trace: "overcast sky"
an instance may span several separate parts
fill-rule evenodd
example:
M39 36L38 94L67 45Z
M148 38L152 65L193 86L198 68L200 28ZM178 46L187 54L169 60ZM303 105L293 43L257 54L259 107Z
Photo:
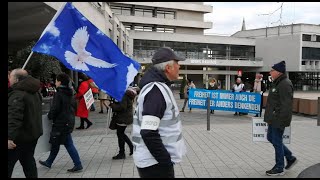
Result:
M246 29L264 28L267 26L279 26L280 14L281 10L275 11L281 6L282 2L276 3L278 2L204 2L205 5L210 5L214 8L212 13L206 13L204 16L205 21L214 23L212 29L205 30L205 34L231 35L241 30L243 18L245 19ZM284 2L282 8L282 15L281 22L284 24L299 23L316 24L320 24L320 2ZM268 15L261 15L264 14L269 14L273 12L275 13Z

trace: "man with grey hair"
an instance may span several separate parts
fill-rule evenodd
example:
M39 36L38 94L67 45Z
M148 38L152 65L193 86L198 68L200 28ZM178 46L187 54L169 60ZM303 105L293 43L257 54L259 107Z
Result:
M135 110L132 131L132 140L134 147L133 158L138 170L139 176L142 178L174 178L174 171L173 164L181 162L182 156L186 154L186 149L182 135L182 127L179 114L179 109L176 102L170 87L171 81L178 79L180 66L177 62L185 60L176 55L170 48L160 48L154 55L152 59L153 67L152 65L142 78L139 84L139 88L141 89L137 102L137 106Z
M27 178L37 178L38 176L36 164L34 157L34 151L39 137L43 134L42 123L42 98L39 92L40 86L40 81L28 75L27 71L20 69L14 69L9 76L10 87L8 89L8 177L10 178L12 175L13 169L18 159L23 168L24 173Z

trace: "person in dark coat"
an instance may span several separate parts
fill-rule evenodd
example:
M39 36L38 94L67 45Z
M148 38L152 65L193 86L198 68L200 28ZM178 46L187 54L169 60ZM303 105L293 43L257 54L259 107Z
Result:
M291 168L297 161L296 157L293 156L291 151L283 144L283 136L285 127L291 126L290 125L292 117L293 95L293 86L291 81L290 81L285 73L286 71L286 67L285 60L273 65L270 74L273 80L268 96L265 111L264 120L268 125L267 139L274 147L275 151L276 163L274 167L270 170L265 173L270 176L279 175L284 175L284 168L287 170ZM285 167L284 158L286 156L287 164Z
M35 148L39 137L43 134L42 121L42 98L39 92L40 88L40 81L28 75L27 71L20 69L14 69L9 76L10 86L8 89L8 177L11 177L15 165L18 160L22 166L26 178L37 178L38 176L36 164L34 157Z
M118 140L119 152L115 157L114 155L113 159L125 159L125 144L126 142L129 146L130 150L130 157L133 153L133 145L131 141L125 133L125 130L127 126L133 123L133 103L135 96L136 98L137 93L134 88L129 87L126 91L126 92L121 101L122 102L115 102L110 104L111 109L112 107L113 115L113 120L115 120L116 124L117 134Z
M73 160L74 166L72 169L68 169L69 172L74 172L79 171L83 169L78 152L73 143L71 134L73 131L75 123L75 115L76 103L73 94L72 87L69 86L70 79L68 75L63 73L56 76L56 80L55 84L57 88L57 92L54 96L53 101L48 114L48 118L52 121L52 130L50 136L50 143L52 144L50 154L46 161L39 161L40 164L49 168L51 168L52 164L54 161L58 153L59 153L60 145L63 144L67 150L68 153Z

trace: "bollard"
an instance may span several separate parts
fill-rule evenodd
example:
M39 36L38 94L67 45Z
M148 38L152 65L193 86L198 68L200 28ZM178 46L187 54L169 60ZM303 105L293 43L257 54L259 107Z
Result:
M210 128L210 99L211 98L207 97L207 129L209 132Z
M318 97L318 119L317 126L320 126L320 97Z

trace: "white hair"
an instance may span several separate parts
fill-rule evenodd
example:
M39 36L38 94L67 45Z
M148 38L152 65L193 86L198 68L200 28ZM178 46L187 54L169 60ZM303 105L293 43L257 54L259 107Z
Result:
M161 71L164 71L166 66L167 65L171 65L169 66L173 67L174 61L175 60L171 60L169 61L164 62L157 64L153 65L154 67L155 68Z

